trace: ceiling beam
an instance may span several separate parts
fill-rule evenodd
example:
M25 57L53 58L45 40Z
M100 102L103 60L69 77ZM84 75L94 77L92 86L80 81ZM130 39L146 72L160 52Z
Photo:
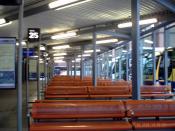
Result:
M156 2L162 5L174 13L175 13L175 2L174 2L171 0L155 0Z
M154 31L166 26L167 25L168 25L174 22L175 21L175 17L174 19L172 19L168 21L163 22L160 24L150 29L143 32L141 32L141 36L144 37L144 35L146 35Z
M101 34L109 35L116 38L123 39L127 39L125 40L131 39L131 36L125 33L124 35L124 33L120 33L117 31L118 32L108 31L100 31L96 33Z

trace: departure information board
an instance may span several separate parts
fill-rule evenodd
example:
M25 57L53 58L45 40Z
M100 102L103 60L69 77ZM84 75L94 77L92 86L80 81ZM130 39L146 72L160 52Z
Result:
M14 38L0 38L0 88L15 88L15 67L16 51L16 39Z

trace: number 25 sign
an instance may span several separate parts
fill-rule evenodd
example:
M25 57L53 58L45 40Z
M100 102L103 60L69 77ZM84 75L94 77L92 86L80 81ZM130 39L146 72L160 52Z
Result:
M40 39L40 28L28 28L28 42L38 42Z

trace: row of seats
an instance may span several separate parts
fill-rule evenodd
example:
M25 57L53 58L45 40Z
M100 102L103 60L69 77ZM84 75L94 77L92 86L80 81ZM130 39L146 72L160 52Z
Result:
M82 80L81 81L80 77L74 77L76 78L72 77L64 76L65 77L58 76L60 77L55 77L47 84L50 86L92 86L93 84L92 79L91 77L87 77L86 79L86 77ZM121 85L123 86L130 85L130 82L124 81L125 80L112 81L108 79L98 79L97 81L97 85L100 86L114 86L112 85L117 86L115 85L121 86Z
M31 115L33 119L33 122L30 127L30 131L120 131L139 130L137 131L144 130L148 130L152 129L157 130L164 129L166 130L175 128L175 110L174 112L175 106L175 101L155 100L138 100L116 101L107 100L103 101L97 100L92 101L86 100L71 100L63 101L45 100L41 100L35 102L32 107L32 111Z
M120 99L124 98L127 99L132 98L132 88L129 86L99 86L95 87L91 86L49 86L46 88L45 95L45 99L49 99L68 98L122 98ZM148 99L152 98L170 98L174 96L175 95L170 92L171 91L171 87L167 86L142 86L141 89L141 94L142 98Z
M53 80L55 81L51 81L48 85L53 86L92 86L93 84L91 80L84 81L78 80L79 81L75 80L77 81L73 80L64 81L60 80L62 81L58 80L60 81ZM113 86L118 85L128 85L129 83L125 81L120 81L114 82L106 80L99 80L98 82L97 80L97 85L100 86L111 86L115 85Z

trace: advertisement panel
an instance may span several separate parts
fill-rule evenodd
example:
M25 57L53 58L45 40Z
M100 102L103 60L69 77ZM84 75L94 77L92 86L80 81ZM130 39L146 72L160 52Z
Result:
M15 88L15 67L16 51L16 39L14 38L0 38L0 88Z

